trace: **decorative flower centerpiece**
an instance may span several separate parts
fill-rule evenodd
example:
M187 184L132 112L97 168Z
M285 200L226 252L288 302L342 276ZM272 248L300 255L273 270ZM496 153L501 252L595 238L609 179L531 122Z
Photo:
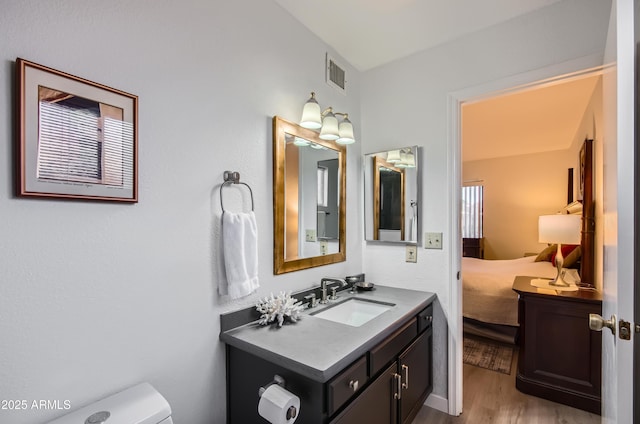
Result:
M292 321L295 322L300 318L300 312L304 309L302 302L298 301L285 292L281 292L278 296L271 295L260 300L260 302L256 304L256 310L261 313L259 324L266 325L277 320L279 328L283 325L286 316Z

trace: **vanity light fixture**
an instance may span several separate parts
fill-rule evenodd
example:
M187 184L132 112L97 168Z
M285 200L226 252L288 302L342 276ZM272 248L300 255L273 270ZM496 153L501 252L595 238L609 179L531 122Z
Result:
M295 136L293 144L299 147L305 147L310 145L312 143L304 138L296 137Z
M410 148L406 148L408 149L392 150L387 153L387 157L386 161L390 163L394 164L395 167L402 168L415 168L415 157L413 153Z
M397 163L401 161L401 155L400 150L392 150L387 153L387 156L386 161L390 163Z
M414 168L415 166L415 157L413 153L409 150L405 151L406 150L402 150L400 154L401 160L400 162L395 163L395 166L401 168Z
M300 126L306 128L315 130L320 129L320 133L319 137L324 140L331 140L344 145L351 144L355 142L353 127L347 113L335 112L331 106L322 111L315 97L315 93L311 91L311 96L304 105ZM338 123L337 115L342 116L342 121Z
M415 156L413 152L409 151L409 153L407 153L407 157L406 166L408 168L414 168L415 166Z

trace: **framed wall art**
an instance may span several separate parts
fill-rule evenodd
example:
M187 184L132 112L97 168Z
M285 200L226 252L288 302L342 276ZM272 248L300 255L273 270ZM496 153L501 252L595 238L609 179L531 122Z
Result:
M16 62L17 174L17 195L23 196L133 202L138 202L137 177L137 96L31 62L18 58Z

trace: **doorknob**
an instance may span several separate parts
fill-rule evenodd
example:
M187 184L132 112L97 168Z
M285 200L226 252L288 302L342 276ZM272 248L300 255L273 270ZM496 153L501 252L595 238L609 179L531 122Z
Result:
M601 316L597 314L589 314L589 326L591 330L597 331L601 331L604 326L610 329L614 336L616 333L616 316L612 315L610 319L606 320Z

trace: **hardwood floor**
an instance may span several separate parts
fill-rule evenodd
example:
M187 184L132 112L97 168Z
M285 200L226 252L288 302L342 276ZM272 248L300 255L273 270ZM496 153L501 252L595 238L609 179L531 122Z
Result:
M564 405L521 393L515 387L515 378L517 366L517 350L513 358L511 374L508 375L470 365L464 364L463 369L463 412L458 418L425 406L416 417L412 424L544 424L582 424L601 423L601 416Z

